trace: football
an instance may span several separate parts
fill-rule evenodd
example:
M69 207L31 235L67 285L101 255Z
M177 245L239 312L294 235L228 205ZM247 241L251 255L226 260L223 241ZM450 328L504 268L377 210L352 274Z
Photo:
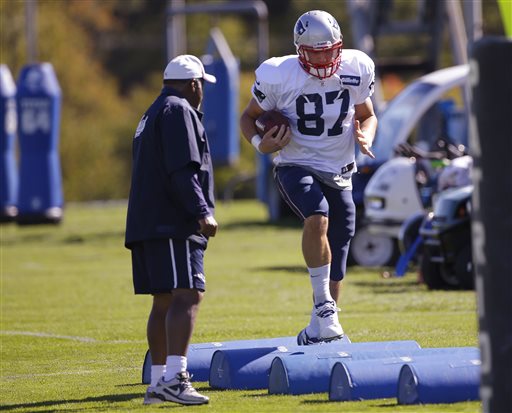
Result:
M256 121L255 124L258 130L258 133L262 136L270 129L275 126L279 126L284 124L285 126L289 126L289 119L280 112L276 110L265 111Z

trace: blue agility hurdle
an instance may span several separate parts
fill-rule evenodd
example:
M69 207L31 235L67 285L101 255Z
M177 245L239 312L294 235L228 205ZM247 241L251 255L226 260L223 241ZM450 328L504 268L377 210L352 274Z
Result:
M385 350L381 350L377 347L372 350L355 350L341 351L337 353L299 354L286 356L276 356L272 362L269 379L269 394L302 394L326 392L329 390L329 386L331 371L335 364L342 361L367 360L375 360L384 358L403 357L409 356L422 350L418 346L414 347L400 347L398 343L396 348L389 347Z
M246 340L236 340L220 342L211 342L191 344L187 353L188 369L190 373L194 375L194 381L208 381L209 377L211 359L213 355L217 350L232 349L243 349L286 346L297 346L297 336L291 336L285 337ZM147 351L145 357L142 370L142 384L149 384L151 380L151 369L152 361L150 352ZM347 335L339 341L346 344L351 342Z
M212 357L209 382L211 387L226 389L263 389L269 387L269 377L271 364L275 357L292 357L306 355L316 355L323 358L344 357L351 357L355 353L366 352L384 348L388 349L395 348L407 349L410 351L419 349L420 345L416 341L384 342L352 343L346 343L340 341L330 343L304 346L281 346L277 348L259 349L229 349L216 351Z
M429 363L408 363L403 366L400 371L398 381L398 391L397 398L398 404L416 404L420 403L424 404L435 403L453 403L457 402L479 400L479 392L481 368L481 364L480 360L443 360Z
M347 360L336 362L332 368L329 385L329 400L336 401L364 400L382 398L396 397L398 385L398 379L402 365L413 363L435 363L442 360L452 361L459 360L480 360L480 350L475 347L458 347L456 348L432 348L422 349L407 356L369 360Z

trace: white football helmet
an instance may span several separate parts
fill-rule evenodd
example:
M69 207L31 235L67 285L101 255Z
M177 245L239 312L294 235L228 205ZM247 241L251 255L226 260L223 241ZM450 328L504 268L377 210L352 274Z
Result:
M306 13L299 17L294 28L294 42L296 46L300 62L305 71L312 75L321 79L327 78L333 75L340 65L341 59L341 51L343 43L343 39L340 28L335 18L330 14L324 11L318 10L314 10Z

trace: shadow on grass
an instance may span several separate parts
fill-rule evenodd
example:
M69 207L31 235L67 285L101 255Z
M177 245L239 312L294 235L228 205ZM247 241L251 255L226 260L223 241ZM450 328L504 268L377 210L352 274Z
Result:
M115 385L115 387L136 387L141 386L146 384L139 382L137 383L128 383Z
M88 397L81 399L73 399L51 400L37 402L13 404L9 405L0 405L0 411L11 411L19 409L32 409L44 407L50 408L73 403L79 404L93 402L108 402L112 403L129 401L135 399L144 397L142 391L137 393L108 395L93 397ZM74 409L70 409L70 411L76 411L76 406ZM84 407L83 410L88 410L88 407ZM61 412L66 410L57 409ZM93 409L97 410L97 406ZM55 410L47 410L51 412Z
M259 393L251 394L243 394L242 397L250 398L254 398L269 397L275 396L277 395L270 394L267 392L263 392L265 393L257 392ZM278 396L280 396L279 394Z
M334 404L338 404L343 403L338 401L322 400L304 400L300 402L302 403L300 404L309 405L321 405ZM342 409L339 410L342 411Z
M276 222L264 221L245 221L233 222L227 223L222 226L223 229L241 229L265 227L270 228L301 228L302 226L301 222L297 218L293 217L288 217L280 220Z
M199 393L204 392L207 394L210 393L222 393L227 392L240 391L241 389L232 389L216 388L210 387L205 381L202 385L201 382L197 382L199 383L193 383L193 386ZM252 391L250 390L244 390L242 389L242 391Z
M91 233L83 235L81 234L71 234L59 241L66 244L82 243L94 241L101 241L107 239L123 239L125 234L123 231L104 231L106 232Z
M66 244L78 244L115 239L124 239L124 231L105 231L95 233L83 234L73 233L64 235L54 232L47 232L35 234L36 233L18 234L9 238L8 242L10 246L31 243L41 243Z
M282 271L292 273L298 273L303 274L307 273L307 268L304 266L271 266L267 267L261 267L255 268L252 270L257 271Z
M320 400L305 400L300 403L306 405L319 405L334 404L338 404L343 407L344 402L342 401ZM382 403L376 404L372 407L385 408L391 408L396 409L397 407L397 403L395 402L391 402L387 403ZM356 400L351 400L353 401L349 401L346 403L357 402L357 400ZM344 409L340 408L340 412Z
M368 281L359 281L352 279L351 283L355 286L368 289L377 294L391 294L422 291L426 288L416 281L418 280L401 280L398 282L386 282L386 280Z

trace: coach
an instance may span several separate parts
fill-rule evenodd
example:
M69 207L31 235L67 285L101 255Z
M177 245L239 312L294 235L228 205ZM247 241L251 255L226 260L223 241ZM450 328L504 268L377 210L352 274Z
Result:
M145 404L169 401L187 405L208 403L208 397L200 394L190 385L186 356L200 302L205 290L203 260L208 238L216 235L217 223L214 217L213 175L208 140L201 121L202 113L198 110L202 101L204 81L215 83L215 77L206 73L200 59L191 55L181 55L170 61L164 72L164 84L161 93L141 118L133 139L133 168L127 216L125 246L131 250L135 294L152 294L153 302L147 325L147 338L152 359L151 382L144 399Z

